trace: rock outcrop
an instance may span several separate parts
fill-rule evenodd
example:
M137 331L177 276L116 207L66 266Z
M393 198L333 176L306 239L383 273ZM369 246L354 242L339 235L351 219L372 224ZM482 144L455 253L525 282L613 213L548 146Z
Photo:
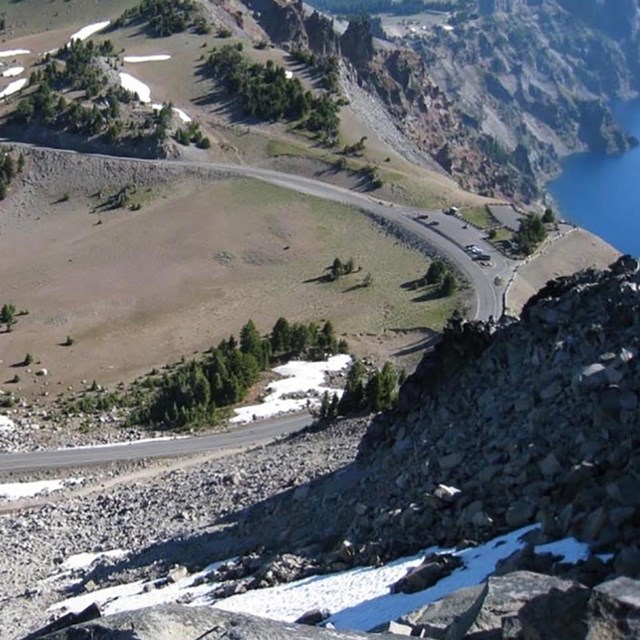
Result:
M321 629L304 625L286 624L244 615L230 613L207 607L188 607L177 605L166 605L154 608L120 614L76 626L40 637L41 640L96 640L101 639L122 640L192 640L196 638L211 640L263 640L267 638L271 640L357 640L368 636L353 632L340 632Z

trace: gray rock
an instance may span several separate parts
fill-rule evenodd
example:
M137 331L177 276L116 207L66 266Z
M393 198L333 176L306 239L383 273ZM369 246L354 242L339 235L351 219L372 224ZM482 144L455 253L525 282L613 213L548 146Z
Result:
M594 588L589 604L588 619L589 630L585 640L628 640L640 638L640 582L626 577L622 577L604 583Z
M538 466L541 472L545 478L552 478L556 476L562 472L563 468L556 456L552 451L541 461L539 462Z
M520 637L542 640L547 637L556 640L573 640L584 636L583 615L578 615L579 611L586 611L590 591L578 583L528 571L519 571L499 577L488 578L487 592L477 617L468 631L469 636L477 635L484 638L502 638L503 620L517 617L518 625L511 619L510 627L526 627L531 630Z
M510 506L507 510L505 517L508 527L517 528L531 521L535 513L535 506L525 501L518 501Z
M414 635L421 634L425 637L441 640L462 640L477 616L487 592L487 583L461 589L438 601L427 605L403 617L399 620L409 625L414 629Z
M576 390L580 392L588 392L602 387L608 384L607 369L602 363L595 363L581 369L580 371L574 379L573 385Z
M263 640L267 638L271 640L329 640L333 639L354 640L368 637L361 633L331 631L314 627L277 622L255 617L225 612L211 607L188 607L177 605L167 605L134 612L123 613L80 625L42 637L42 640L88 640L92 638L108 638L112 640L193 640L206 635L207 640Z
M445 577L449 575L463 564L462 560L457 556L446 554L428 556L420 565L412 569L403 577L391 586L392 593L414 593L429 588Z

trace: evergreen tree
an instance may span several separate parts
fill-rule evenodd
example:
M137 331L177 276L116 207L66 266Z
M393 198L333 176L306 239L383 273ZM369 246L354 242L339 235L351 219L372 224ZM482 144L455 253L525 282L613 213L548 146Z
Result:
M16 311L14 304L5 303L0 311L0 324L4 324L6 327L6 331L8 332L12 331L12 327L16 321L15 317Z
M345 415L363 408L365 397L364 382L364 378L366 371L364 367L360 361L356 360L351 367L347 375L347 379L344 391L339 406L339 410L340 414Z
M262 358L262 339L253 321L249 320L241 329L240 338L240 349L243 353L253 355L259 362Z
M441 260L434 260L430 265L427 271L425 278L428 285L439 284L441 283L447 270L445 263Z
M271 351L275 354L288 352L291 348L291 328L288 321L284 317L280 317L276 322L271 333Z
M444 276L440 290L441 295L445 297L449 297L456 291L457 285L455 277L451 271L447 271Z

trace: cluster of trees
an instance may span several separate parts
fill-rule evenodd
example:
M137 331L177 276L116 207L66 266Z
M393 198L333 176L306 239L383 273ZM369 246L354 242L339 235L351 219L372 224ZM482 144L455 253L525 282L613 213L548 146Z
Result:
M246 115L266 120L300 120L299 126L309 131L317 133L325 142L335 143L339 129L338 105L329 94L314 95L311 91L306 91L298 78L287 78L283 67L276 65L271 59L264 65L252 62L243 55L242 44L236 45L224 45L210 54L207 67L214 79L222 83L227 91L238 98Z
M365 143L367 139L367 136L362 136L359 141L351 145L345 145L342 152L346 156L361 156L365 148Z
M57 51L56 59L48 58L44 67L31 73L30 86L36 86L35 90L20 100L12 116L15 121L28 124L34 121L51 128L63 129L93 137L100 135L109 143L117 142L126 136L131 140L154 139L157 143L165 141L172 114L171 108L164 108L152 115L143 123L124 123L121 105L129 103L135 98L134 94L119 86L110 85L103 71L95 60L99 58L109 58L114 56L113 44L108 40L97 44L92 41L84 42L75 40ZM86 99L92 99L92 106L85 106L79 99L67 101L64 92L84 90Z
M24 156L20 153L17 163L10 154L0 147L0 200L3 200L7 195L10 182L14 178L17 173L22 171L24 166Z
M210 148L211 144L210 139L202 134L199 123L191 122L184 127L178 129L175 134L176 141L185 146L187 146L193 143L199 148L206 149Z
M297 357L318 359L349 350L345 340L338 340L332 325L328 320L323 325L290 323L284 318L279 318L269 335L262 336L251 319L241 329L239 340L232 336L211 350L203 360L184 363L171 372L167 372L156 381L156 386L150 397L135 410L131 418L132 422L164 428L178 429L216 423L224 416L225 408L243 400L248 390L258 382L261 373L276 362Z
M404 381L404 373L398 376L388 361L381 370L376 370L367 376L367 371L360 361L355 361L348 374L345 388L342 397L338 398L337 393L332 396L326 391L323 396L320 408L320 418L331 418L365 410L376 412L393 408L397 399L398 386Z
M183 32L189 28L194 27L198 33L209 33L210 29L196 2L192 0L143 0L140 4L124 12L114 23L115 28L123 27L133 22L143 21L147 23L152 34L157 37L164 37Z
M514 239L520 251L526 255L530 255L536 248L547 236L547 230L543 218L539 215L536 214L522 218L519 228L515 235Z
M320 75L323 88L332 93L338 93L340 89L339 76L339 58L333 55L327 56L318 55L307 49L298 48L291 51L290 54L294 60L307 65L314 69Z
M441 295L445 297L451 296L457 290L457 282L454 274L447 266L445 262L439 259L432 261L427 271L420 284L424 286L437 286Z

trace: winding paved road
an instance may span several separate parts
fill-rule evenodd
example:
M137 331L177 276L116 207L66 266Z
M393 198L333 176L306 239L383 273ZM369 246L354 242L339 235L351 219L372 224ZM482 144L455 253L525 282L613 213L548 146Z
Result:
M11 472L84 466L119 461L147 458L174 457L216 450L235 449L264 444L272 440L297 431L311 424L313 420L312 416L307 413L280 417L276 419L262 421L235 428L226 432L205 436L147 441L137 443L81 448L74 448L23 453L0 454L0 472Z
M476 320L502 316L504 284L496 285L498 275L505 284L509 279L517 263L506 259L484 240L481 232L470 225L465 225L457 218L438 211L427 211L382 201L368 195L317 180L267 169L237 165L174 160L170 161L125 158L129 162L156 164L166 163L211 170L225 175L254 178L301 193L355 207L400 226L411 236L433 248L436 253L453 263L468 279L473 290L473 306L470 316ZM68 467L153 457L169 457L219 449L243 447L265 442L300 429L312 422L308 413L259 422L216 435L94 448L46 451L0 455L0 472ZM463 248L469 244L475 244L491 256L491 266L482 266L464 253ZM8 140L4 142L13 146L33 146ZM117 157L84 153L113 161ZM55 148L56 152L75 154L79 152Z

